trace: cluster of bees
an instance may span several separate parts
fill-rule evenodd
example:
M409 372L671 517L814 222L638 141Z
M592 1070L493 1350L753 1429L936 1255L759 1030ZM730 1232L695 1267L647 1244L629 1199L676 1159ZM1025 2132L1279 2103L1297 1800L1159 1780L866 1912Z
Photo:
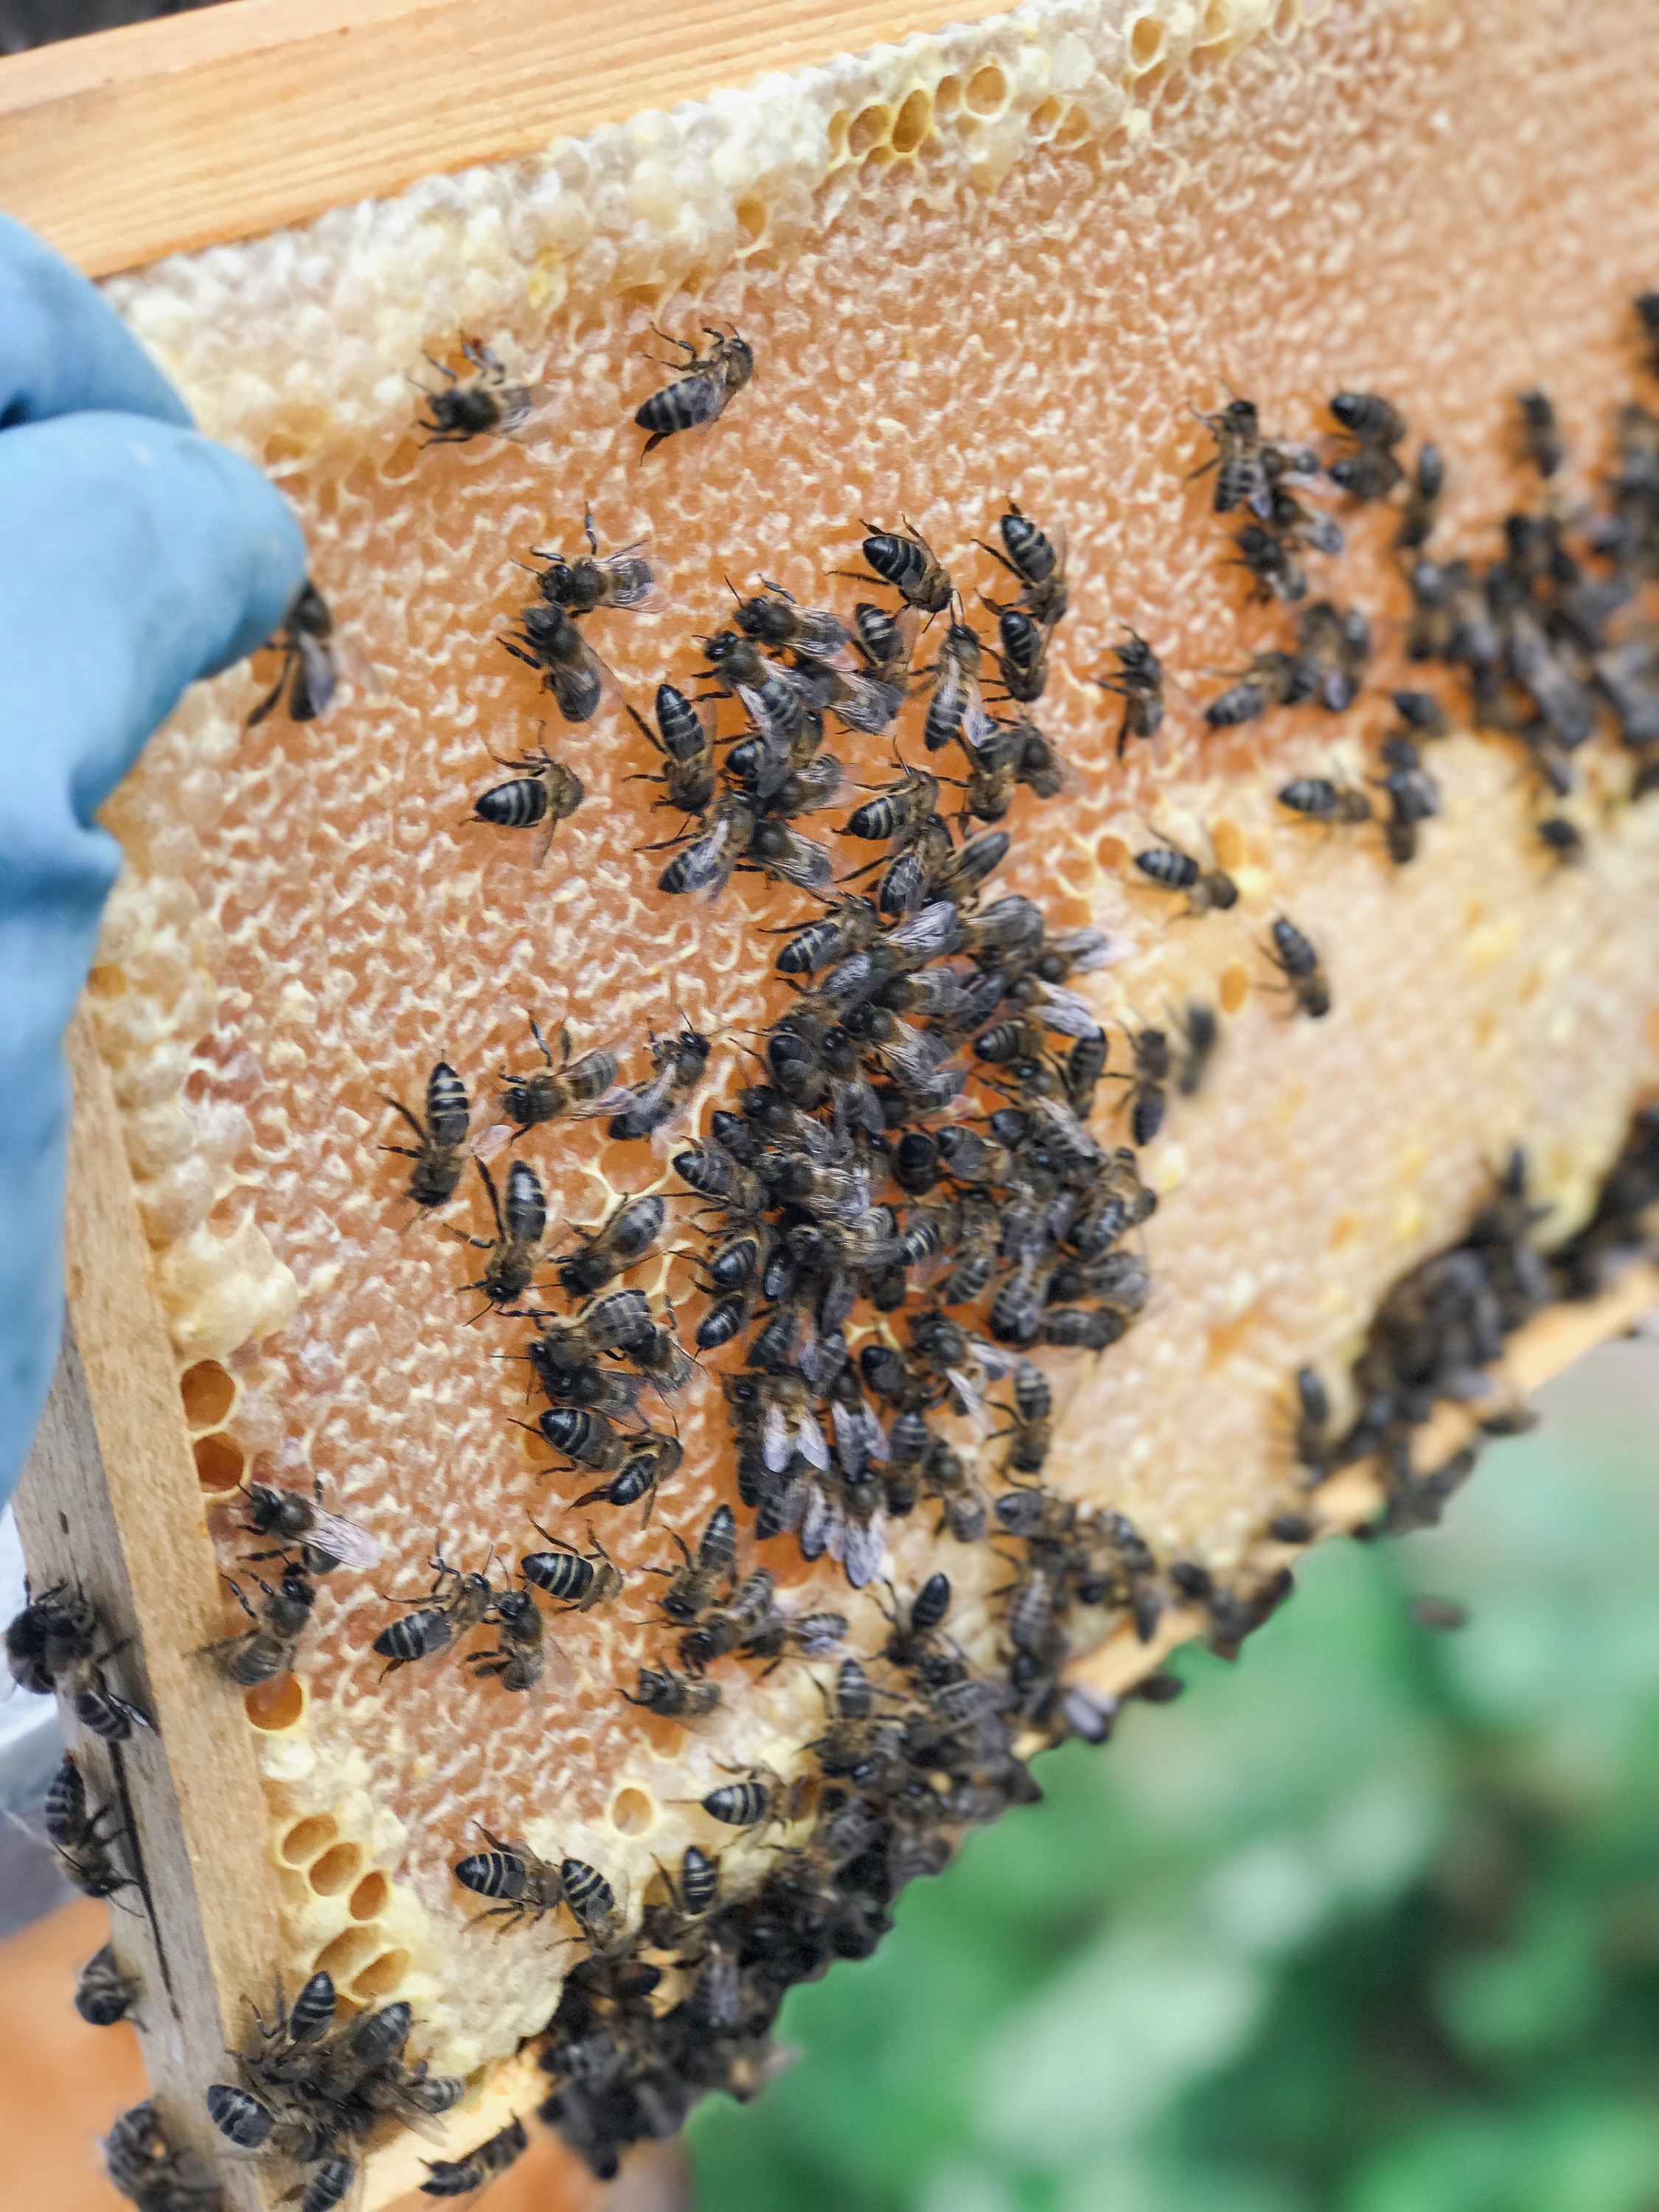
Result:
M624 1279L659 1251L671 1200L634 1194L556 1254L538 1172L515 1156L501 1182L470 1147L475 1111L459 1074L439 1062L406 1124L407 1200L431 1213L454 1200L471 1158L491 1211L476 1289L490 1313L522 1322L538 1434L582 1484L574 1507L652 1510L683 1460L678 1433L652 1421L716 1355L736 1455L735 1490L757 1543L786 1536L878 1597L888 1630L876 1655L841 1656L846 1615L787 1610L726 1502L653 1573L667 1650L621 1696L690 1727L720 1704L715 1664L834 1661L822 1733L791 1778L757 1765L698 1801L733 1834L790 1839L758 1888L728 1898L717 1855L692 1844L647 1892L637 1929L603 1870L490 1832L453 1870L502 1934L563 1913L580 1953L543 2041L547 2120L605 2176L629 2142L673 2132L707 2088L752 2095L774 2067L769 2033L787 1987L874 1948L908 1880L941 1870L962 1831L1037 1794L1021 1752L1069 1732L1103 1741L1117 1707L1062 1682L1082 1613L1126 1620L1149 1642L1167 1604L1203 1607L1212 1648L1231 1656L1291 1589L1287 1571L1230 1589L1194 1562L1161 1562L1121 1515L1073 1504L1043 1485L1054 1400L1036 1347L1104 1352L1133 1324L1152 1289L1134 1234L1155 1207L1135 1157L1205 1079L1221 1031L1207 1004L1127 1031L1123 1066L1073 981L1111 957L1099 932L1054 930L1027 898L989 896L1016 792L1055 797L1066 770L1033 718L1067 599L1065 541L1010 502L989 553L1015 586L981 637L947 569L914 527L864 528L866 598L846 618L766 583L701 646L702 690L659 686L649 720L626 701L580 623L661 599L645 546L537 552L537 595L501 641L574 725L623 708L651 751L658 805L680 816L659 890L718 898L735 874L758 874L817 900L775 957L792 999L763 1036L758 1079L714 1109L672 1167L702 1217L693 1352L669 1309ZM1210 415L1216 512L1240 512L1233 556L1291 625L1202 709L1216 731L1299 703L1343 714L1366 683L1371 635L1363 612L1310 594L1304 562L1343 547L1320 492L1393 505L1412 604L1408 653L1462 673L1475 723L1516 737L1554 800L1574 787L1573 755L1612 715L1642 792L1659 785L1659 652L1619 614L1659 572L1659 414L1626 404L1602 508L1589 520L1552 502L1505 519L1504 556L1484 569L1431 554L1446 468L1386 398L1346 392L1332 399L1335 453L1266 434L1248 399ZM1321 1376L1297 1375L1294 1455L1310 1492L1345 1463L1374 1458L1388 1493L1373 1534L1433 1521L1475 1455L1417 1470L1412 1437L1441 1397L1479 1395L1507 1336L1552 1297L1591 1295L1610 1260L1651 1237L1659 1195L1659 1114L1642 1116L1587 1228L1545 1259L1518 1157L1457 1244L1413 1270L1384 1299L1353 1373L1355 1417L1339 1432ZM333 1985L319 1973L258 2033L208 2107L232 2143L306 2166L300 2212L330 2212L351 2187L365 2136L389 2115L427 2127L461 2088L405 2062L406 2004L337 2023ZM445 1561L374 1640L388 1674L494 1632L465 1657L476 1676L525 1694L562 1676L538 1598L582 1613L615 1601L626 1578L591 1529L582 1547L532 1523L543 1540L503 1580ZM613 1142L664 1142L702 1087L714 1045L682 1018L630 1084L614 1051L554 1052L532 1019L537 1063L500 1077L499 1111L515 1133L603 1116ZM323 1576L379 1560L368 1533L301 1492L253 1484L245 1527L279 1564L245 1631L207 1650L245 1687L291 1668ZM1278 793L1287 812L1326 827L1374 826L1402 866L1440 802L1421 749L1452 726L1435 694L1401 689L1369 785L1303 775ZM61 1585L32 1600L6 1633L17 1680L64 1692L84 1726L118 1746L146 1716L112 1690L91 1608ZM907 1598L891 1592L886 1527L926 1508L952 1542L1002 1548L997 1662L976 1668L951 1632L951 1583L939 1570ZM545 399L476 343L426 401L432 443L519 433ZM251 719L325 714L353 661L329 609L307 583L279 634L281 674ZM217 2188L140 2106L107 2140L111 2176L147 2212L210 2212ZM713 330L636 416L648 445L714 421L757 366L746 340ZM537 864L586 794L578 771L540 744L474 803L481 823L532 836ZM46 1823L72 1878L94 1896L134 1884L70 1755L52 1786ZM1158 737L1166 713L1162 661L1133 629L1097 683L1120 706L1117 751ZM1163 841L1133 857L1140 876L1201 915L1237 904L1227 872ZM1299 1012L1321 1018L1332 1001L1316 948L1281 914L1264 949ZM463 2160L431 2162L428 2193L470 2194L525 2147L517 2122ZM138 1993L106 1946L83 1972L77 2002L89 2021L126 2017ZM1553 406L1541 391L1517 400L1517 437L1546 484L1565 457ZM872 789L824 747L828 729L893 742L896 775ZM843 804L842 836L876 856L839 877L833 849L794 825ZM1110 1148L1088 1126L1115 1081L1129 1143ZM1556 811L1537 830L1559 860L1579 858L1583 834ZM926 767L902 760L895 732L914 699ZM1298 1510L1268 1524L1279 1544L1310 1542L1316 1522ZM1637 302L1659 370L1659 294ZM1160 1702L1181 1685L1155 1673L1133 1694ZM933 662L915 662L926 624L945 623ZM1494 1404L1486 1431L1516 1426L1519 1409Z
M332 2212L355 2185L362 2142L389 2118L422 2132L458 2103L467 2089L463 2077L432 2075L425 2061L410 2063L405 2051L414 2023L411 2008L401 2001L340 2021L335 1987L327 1972L318 1972L302 1987L290 2010L278 1986L273 2018L268 2022L254 2009L255 2040L234 2055L238 2081L212 2084L206 2094L208 2112L217 2130L240 2151L274 2156L310 2170L293 2192L301 2212ZM514 2124L461 2161L431 2160L424 2192L441 2197L470 2195L505 2168L526 2145L522 2129Z

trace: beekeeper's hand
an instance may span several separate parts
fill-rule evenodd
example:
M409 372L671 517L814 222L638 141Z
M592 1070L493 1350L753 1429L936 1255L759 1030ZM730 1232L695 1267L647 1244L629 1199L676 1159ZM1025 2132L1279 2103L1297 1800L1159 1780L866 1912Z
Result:
M19 224L0 216L0 1505L9 1497L28 1449L58 1350L64 1312L62 1231L69 1093L60 1042L93 957L103 902L118 870L119 848L93 817L189 683L240 659L276 629L306 571L302 534L278 492L251 464L197 434L186 407L90 283Z

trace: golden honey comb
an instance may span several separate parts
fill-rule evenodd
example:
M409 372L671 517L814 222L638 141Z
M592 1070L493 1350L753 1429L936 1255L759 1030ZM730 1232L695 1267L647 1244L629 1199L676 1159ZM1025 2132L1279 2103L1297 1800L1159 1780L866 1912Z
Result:
M1494 0L1450 13L1357 0L1326 12L1169 4L1148 10L1055 3L761 85L115 282L110 293L214 430L276 471L305 519L320 588L380 676L325 723L241 725L260 687L244 672L192 694L106 811L127 852L91 989L205 1494L223 1502L243 1476L308 1486L377 1536L386 1564L325 1583L297 1677L252 1697L290 1984L325 1964L350 2003L410 2000L434 2066L472 2074L547 2021L571 1954L562 1920L498 1939L472 1932L450 1866L486 1826L601 1867L636 1920L656 1863L725 1839L692 1801L757 1759L798 1768L824 1711L812 1669L718 1668L725 1705L692 1732L638 1713L616 1693L665 1648L642 1574L732 1490L732 1450L713 1382L677 1407L686 1462L644 1532L635 1513L593 1521L631 1579L617 1607L554 1625L580 1684L532 1705L444 1662L381 1680L370 1645L436 1549L464 1567L537 1547L529 1523L574 1492L520 1431L519 1331L474 1316L468 1259L404 1203L385 1093L412 1104L441 1057L486 1102L495 1070L532 1064L526 1017L629 1054L683 1015L718 1042L690 1129L743 1079L752 1033L787 1004L763 929L801 915L799 896L742 877L714 905L659 894L647 749L619 716L574 731L496 639L533 588L514 561L577 539L586 506L607 548L647 537L672 599L665 611L594 616L586 632L641 708L662 678L690 688L693 645L763 574L811 603L851 608L860 518L915 523L969 594L1006 582L981 551L1006 496L1069 537L1072 598L1040 715L1072 771L1062 798L1015 802L1012 851L992 887L1038 898L1053 927L1107 929L1122 957L1078 986L1121 1036L1200 997L1224 1017L1212 1078L1142 1157L1161 1206L1143 1233L1155 1294L1136 1328L1103 1358L1048 1360L1066 1409L1045 1480L1127 1514L1159 1556L1235 1573L1300 1490L1288 1438L1297 1367L1340 1384L1388 1285L1459 1233L1513 1146L1524 1147L1547 1242L1579 1225L1659 1063L1651 945L1659 916L1659 808L1629 805L1630 759L1599 743L1567 807L1589 839L1583 866L1557 866L1534 834L1540 803L1513 743L1461 733L1432 750L1444 805L1401 869L1371 830L1327 832L1291 818L1273 794L1290 775L1372 773L1409 607L1389 509L1342 513L1347 552L1308 562L1317 589L1366 610L1377 647L1364 698L1340 720L1304 708L1214 733L1198 707L1286 623L1250 602L1212 507L1201 410L1248 392L1275 432L1329 440L1331 392L1382 391L1447 453L1451 480L1437 544L1488 556L1501 514L1536 491L1514 444L1511 395L1547 386L1572 448L1553 495L1578 499L1608 455L1610 412L1641 374L1628 301L1654 281L1650 223L1633 178L1659 27L1610 1L1522 27ZM476 336L551 396L535 436L423 450L407 376ZM740 328L760 365L718 424L641 459L632 412L662 380L648 326ZM588 791L542 869L469 807L539 726ZM528 1139L561 1225L589 1223L665 1163L585 1123ZM889 1528L894 1584L947 1567L964 1649L994 1659L1004 1561L935 1534L927 1511ZM1131 623L1172 672L1165 732L1116 758L1117 711L1093 686ZM1153 836L1218 856L1243 894L1234 912L1188 920L1129 864ZM1336 1002L1328 1021L1296 1018L1263 952L1270 920L1288 913L1321 949ZM763 1555L798 1601L841 1606L866 1652L885 1633L876 1607L783 1539ZM726 1843L728 1886L757 1881L772 1856L762 1839ZM876 781L889 749L851 738L830 747ZM444 1218L485 1233L472 1179ZM248 1547L225 1510L213 1520L225 1565ZM1121 1111L1102 1093L1102 1139L1124 1142Z

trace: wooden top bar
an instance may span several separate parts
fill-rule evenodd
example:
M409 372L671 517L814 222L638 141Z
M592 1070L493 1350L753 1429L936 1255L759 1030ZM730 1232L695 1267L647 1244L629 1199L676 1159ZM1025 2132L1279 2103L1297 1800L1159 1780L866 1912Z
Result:
M586 8L547 0L225 0L198 12L101 33L0 60L0 208L32 227L94 277L135 268L169 252L252 235L439 173L529 152L605 123L924 31L1003 12L987 0L647 0Z

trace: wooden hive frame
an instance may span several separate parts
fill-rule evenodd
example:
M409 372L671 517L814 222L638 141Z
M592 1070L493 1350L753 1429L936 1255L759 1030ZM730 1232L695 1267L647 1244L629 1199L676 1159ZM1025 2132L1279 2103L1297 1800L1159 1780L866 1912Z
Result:
M89 38L0 62L0 202L94 276L112 275L175 251L246 236L433 173L503 157L730 82L994 10L974 2L949 9L884 0L649 0L619 27L605 9L574 15L550 47L543 0L227 0L198 14ZM138 1814L149 1911L124 1917L121 1936L147 1987L144 2047L156 2094L179 2138L213 2144L198 2094L240 2030L236 1993L259 1990L273 1951L279 1901L252 1744L234 1704L198 1695L198 1649L223 1627L216 1570L167 1328L151 1283L112 1091L82 1016L68 1043L76 1089L66 1246L70 1322L53 1392L18 1498L18 1517L34 1583L78 1577L118 1641L131 1640L123 1680L159 1724L112 1753L94 1742L87 1763L97 1794ZM1507 1366L1517 1390L1528 1393L1593 1344L1624 1332L1659 1296L1659 1270L1636 1264L1600 1299L1545 1314L1511 1340ZM1197 1613L1168 1615L1156 1644L1111 1642L1076 1667L1075 1678L1103 1694L1119 1693L1201 1626ZM482 2139L535 2098L536 2075L506 2068L484 2098L456 2117L451 2155ZM1329 1527L1354 1527L1376 1511L1382 1489L1364 1468L1347 1469L1316 1495ZM417 2182L425 2147L405 2139L374 2161L362 2212L372 2212ZM1443 1409L1425 1443L1452 1451L1468 1431L1468 1417ZM264 2191L253 2168L229 2168L232 2200L252 2211Z

